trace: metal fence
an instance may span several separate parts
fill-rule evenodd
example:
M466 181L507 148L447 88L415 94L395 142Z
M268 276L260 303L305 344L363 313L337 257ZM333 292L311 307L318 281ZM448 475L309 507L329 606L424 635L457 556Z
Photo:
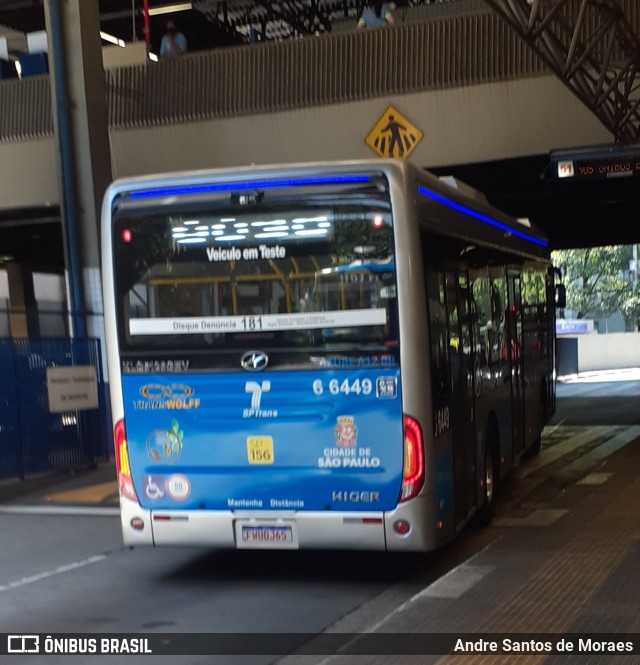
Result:
M98 339L48 339L32 340L0 339L0 478L21 477L42 471L90 466L109 459L111 427L107 386L103 378L100 344ZM49 407L47 384L47 368L73 366L76 365L94 365L98 381L99 409L51 413Z
M376 97L490 82L547 73L546 67L498 18L490 14L475 14L468 16L445 17L435 21L407 23L387 29L337 33L314 38L265 43L191 54L171 62L163 61L154 66L140 65L109 70L106 79L109 92L109 122L112 130L279 111L355 101Z

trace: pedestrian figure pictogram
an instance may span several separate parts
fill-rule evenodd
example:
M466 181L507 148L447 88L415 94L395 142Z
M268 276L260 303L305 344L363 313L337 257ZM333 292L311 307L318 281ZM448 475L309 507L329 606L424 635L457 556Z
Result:
M406 159L423 137L423 133L418 129L405 117L393 107L389 106L365 139L365 143L381 157L386 158L393 158Z

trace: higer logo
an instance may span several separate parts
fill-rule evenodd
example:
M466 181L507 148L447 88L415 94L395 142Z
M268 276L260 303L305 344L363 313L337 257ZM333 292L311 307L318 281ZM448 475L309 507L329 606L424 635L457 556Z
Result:
M332 492L332 501L335 502L362 503L378 503L380 500L380 493L376 491L359 491L341 490Z
M271 381L263 381L260 383L253 381L248 381L245 385L245 392L251 394L251 403L250 408L243 409L243 418L277 418L278 414L277 410L271 409L261 409L262 394L270 392L271 386Z

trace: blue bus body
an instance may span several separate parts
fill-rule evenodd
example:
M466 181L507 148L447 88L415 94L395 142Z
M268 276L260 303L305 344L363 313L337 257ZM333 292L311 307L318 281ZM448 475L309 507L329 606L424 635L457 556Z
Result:
M103 276L108 363L124 542L129 545L197 545L226 548L338 548L407 551L429 551L452 539L473 516L489 521L495 508L495 486L525 453L539 449L539 435L553 408L553 313L546 241L540 234L408 164L371 161L207 171L133 178L114 182L105 195L102 223Z

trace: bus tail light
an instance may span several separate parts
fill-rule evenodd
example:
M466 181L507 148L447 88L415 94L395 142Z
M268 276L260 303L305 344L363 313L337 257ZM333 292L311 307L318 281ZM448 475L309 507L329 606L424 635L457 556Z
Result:
M421 428L418 422L409 416L404 416L404 458L402 483L399 501L404 502L416 496L422 488L425 477L423 446L423 440Z
M129 459L124 420L122 419L116 423L114 434L115 434L115 445L116 467L117 471L119 488L122 494L129 499L139 503L134 487L131 475Z

